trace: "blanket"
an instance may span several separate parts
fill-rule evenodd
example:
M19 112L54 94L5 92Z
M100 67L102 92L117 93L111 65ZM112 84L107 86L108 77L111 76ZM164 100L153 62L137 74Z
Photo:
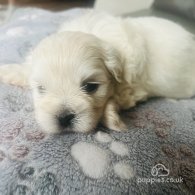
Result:
M32 102L31 90L0 83L0 195L90 195L88 194L113 195L127 194L138 195L142 194L147 195L173 194L177 195L190 194L195 194L195 98L190 99L176 100L159 98L155 98L143 103L138 104L136 107L122 113L122 117L128 127L128 131L124 132L115 132L99 126L92 132L88 134L74 133L70 133L62 135L48 135L42 132L34 117L34 110ZM36 46L39 41L50 34L54 33L60 24L80 16L88 10L82 9L74 9L55 13L33 8L18 9L14 14L9 22L0 27L0 64L15 63L19 63L23 62L26 54Z

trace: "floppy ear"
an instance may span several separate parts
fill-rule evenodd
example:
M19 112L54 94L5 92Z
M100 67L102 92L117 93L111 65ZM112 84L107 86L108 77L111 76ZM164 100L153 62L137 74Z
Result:
M107 69L115 79L116 81L120 83L122 82L123 74L123 65L122 58L120 54L116 49L111 46L110 46L106 43L104 43L104 62Z

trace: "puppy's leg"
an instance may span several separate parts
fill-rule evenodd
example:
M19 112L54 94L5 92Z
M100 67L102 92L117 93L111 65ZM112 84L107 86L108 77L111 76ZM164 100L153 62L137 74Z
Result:
M0 81L4 83L15 85L23 87L27 87L28 85L28 74L26 70L23 65L13 64L9 64L7 65L1 65L0 68Z
M105 108L103 117L102 121L103 125L104 125L108 128L116 131L122 131L127 130L127 127L126 126L121 119L118 113L119 112L119 108L117 104L116 104L114 100L110 99L112 100L109 100Z

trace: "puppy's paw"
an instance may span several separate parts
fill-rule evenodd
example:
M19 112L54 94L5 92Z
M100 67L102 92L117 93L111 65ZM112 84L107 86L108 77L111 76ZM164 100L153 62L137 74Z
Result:
M24 87L28 86L28 77L26 72L25 71L23 66L15 64L11 64L9 65L1 65L0 68L0 80L1 82L13 85Z
M105 126L110 129L117 131L126 131L127 129L126 125L124 123L121 119L118 113L118 109L117 106L114 101L110 100L107 104L105 109L104 114L102 121Z
M104 121L104 125L108 128L112 130L121 132L122 131L127 131L127 128L123 121L119 118L117 117L116 119L114 116L114 118L110 116L108 116Z

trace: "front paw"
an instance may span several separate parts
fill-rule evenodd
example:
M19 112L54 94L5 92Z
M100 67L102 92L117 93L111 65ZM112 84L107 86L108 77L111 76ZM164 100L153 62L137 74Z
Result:
M105 127L106 127L112 130L120 132L125 131L127 131L127 127L124 123L120 118L116 117L113 118L113 117L108 116L104 121L104 123Z
M119 131L126 131L127 129L127 127L121 119L118 112L118 105L113 101L111 100L107 103L102 120L104 126L112 130Z
M18 86L24 87L28 86L28 79L25 71L21 65L13 64L11 65L1 65L0 68L0 81L4 83Z

